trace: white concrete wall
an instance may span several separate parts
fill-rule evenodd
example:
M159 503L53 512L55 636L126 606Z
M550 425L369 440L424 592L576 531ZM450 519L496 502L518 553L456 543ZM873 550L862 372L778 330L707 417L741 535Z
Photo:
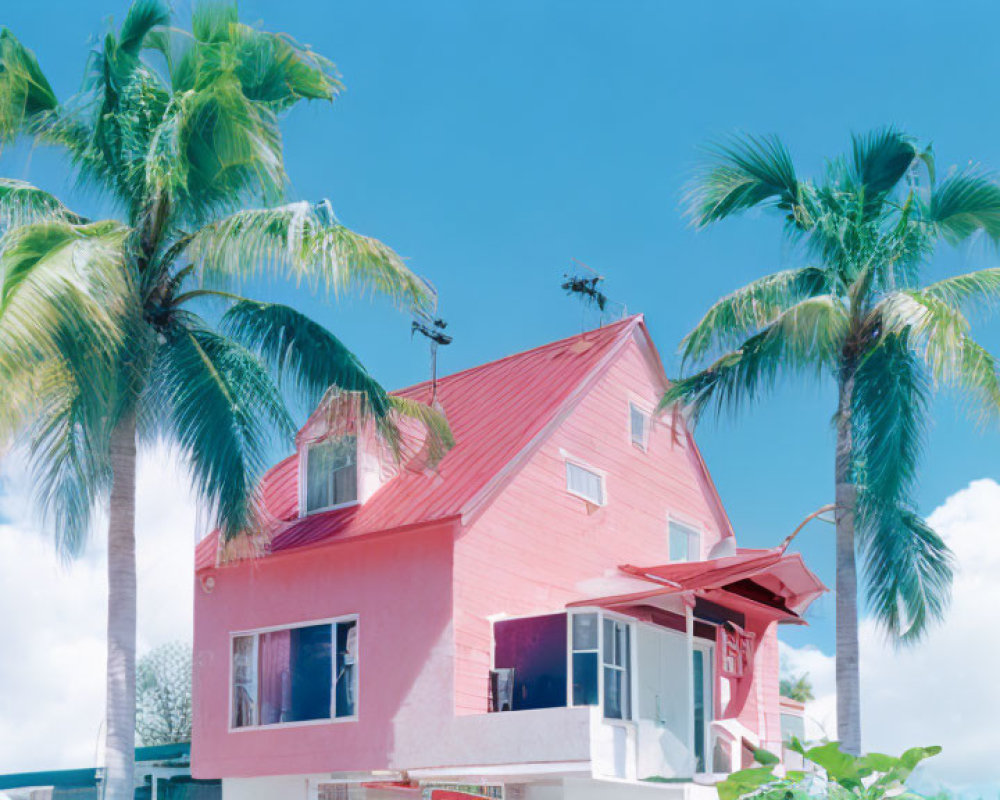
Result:
M309 776L273 776L246 778L223 778L222 783L222 800L280 800L308 800Z

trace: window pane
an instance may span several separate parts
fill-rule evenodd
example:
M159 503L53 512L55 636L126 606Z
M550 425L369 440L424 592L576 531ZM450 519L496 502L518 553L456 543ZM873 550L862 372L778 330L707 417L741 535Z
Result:
M632 443L645 448L647 440L648 416L634 405L630 405L631 435Z
M567 487L569 491L581 495L596 505L600 505L604 503L603 484L602 476L568 461L566 465L567 475Z
M306 456L307 474L306 500L307 512L332 505L332 486L329 480L329 474L331 450L329 446L325 444L310 445Z
M352 717L357 713L356 705L358 644L357 625L356 620L337 624L337 646L336 711L336 717Z
M572 661L573 665L573 674L572 678L573 684L572 696L574 705L598 705L598 653L574 653Z
M260 676L260 724L274 724L290 721L291 709L291 630L283 630L260 634L259 642Z
M357 441L355 436L344 436L339 438L310 445L307 453L306 508L307 512L325 508L342 503L351 502L357 499Z
M692 653L693 665L693 705L695 750L696 764L696 772L704 772L706 763L705 754L705 739L706 725L704 656L702 651L695 649Z
M700 558L700 533L692 527L672 521L669 524L669 544L671 561L692 561Z
M615 654L615 621L604 617L603 622L603 651L605 664L617 664Z
M573 650L596 650L598 646L597 624L598 618L596 614L573 614L572 618L573 622L573 633L572 638Z
M232 691L232 727L236 728L256 724L257 680L256 662L253 636L242 636L233 638L232 667L233 682Z
M333 504L339 504L356 501L357 497L357 472L355 464L351 464L335 471L333 479Z
M332 630L330 625L316 625L291 630L292 662L292 689L291 720L296 721L326 718L330 717L332 673Z
M623 699L622 695L623 675L622 671L611 667L604 667L604 716L610 718L623 719Z

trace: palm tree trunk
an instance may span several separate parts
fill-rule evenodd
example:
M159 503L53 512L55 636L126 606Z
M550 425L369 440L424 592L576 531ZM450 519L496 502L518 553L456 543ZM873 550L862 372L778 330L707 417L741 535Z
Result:
M840 379L838 410L836 425L835 497L836 545L836 682L838 738L844 751L859 755L861 750L859 650L858 627L858 605L855 536L856 491L852 468L852 449L853 445L851 405L854 383L853 370L845 370Z
M135 733L135 672L137 608L135 542L135 519L136 429L134 416L128 413L116 426L111 435L112 486L110 500L108 540L107 694L106 699L105 800L133 800L133 786Z

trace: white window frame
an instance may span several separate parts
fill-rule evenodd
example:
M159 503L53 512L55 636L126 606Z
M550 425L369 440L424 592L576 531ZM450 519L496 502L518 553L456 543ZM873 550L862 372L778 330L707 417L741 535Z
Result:
M336 617L304 621L288 624L229 632L228 731L234 733L355 722L359 720L361 695L360 653L361 639L359 614L355 613ZM264 724L260 724L260 695L259 656L260 634L314 626L331 624L332 653L331 668L331 696L329 717L317 719ZM233 683L234 679L233 646L235 638L253 636L253 655L257 695L254 705L255 724L237 727L233 726ZM336 694L338 679L336 672L336 624L354 621L357 633L358 651L355 673L355 707L353 716L336 717Z
M649 406L634 398L630 398L627 404L627 427L629 443L643 452L648 452L651 429L653 424L653 413ZM632 425L632 418L633 410L641 414L645 419L645 429L642 443L635 441L634 433Z
M677 525L686 528L691 532L688 537L688 558L684 561L676 561L670 557L670 563L688 563L704 560L702 550L705 537L705 532L704 528L701 524L670 514L667 520L667 551L669 557L671 549L672 526ZM691 539L697 537L697 558L691 559Z
M595 707L590 705L574 704L573 699L573 653L596 653L598 690L596 705L604 722L622 724L633 724L635 720L634 704L638 688L636 662L636 620L626 615L618 614L596 607L580 607L567 612L567 707L584 708ZM628 654L629 674L628 688L629 694L629 716L622 718L604 716L605 701L604 692L604 618L625 624L629 629L629 650ZM597 649L573 650L573 620L575 616L593 614L597 616Z
M315 446L327 443L340 437L333 437L304 445L301 449L299 459L299 518L357 505L360 503L360 478L359 461L360 449L359 440L356 434L344 434L344 436L354 436L355 444L356 496L354 500L309 510L307 506L308 484L308 458L310 449Z
M581 499L594 506L601 507L607 505L608 498L606 472L598 469L581 460L563 453L565 485L567 493ZM601 500L597 501L586 495L570 488L569 481L569 469L571 465L595 476L599 479L601 490Z

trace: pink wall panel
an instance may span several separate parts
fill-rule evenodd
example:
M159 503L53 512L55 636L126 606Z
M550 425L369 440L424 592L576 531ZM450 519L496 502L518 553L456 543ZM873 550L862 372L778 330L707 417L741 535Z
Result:
M634 338L569 416L542 446L488 509L466 529L456 545L455 563L456 681L458 713L480 713L487 708L487 676L491 641L489 615L503 613L514 615L551 612L588 596L578 585L614 572L621 563L656 564L668 561L667 517L672 514L703 529L703 552L707 552L728 527L722 511L716 507L693 450L673 443L668 420L659 420L652 428L646 453L630 442L628 404L631 399L654 409L662 390ZM606 473L607 504L598 510L566 492L565 453Z
M451 715L452 681L452 526L446 525L374 539L355 541L311 551L295 552L212 571L216 586L209 595L197 583L195 592L193 772L198 778L384 769L390 764L398 725L414 725L410 716ZM359 720L256 730L229 731L229 632L347 615L359 614Z

